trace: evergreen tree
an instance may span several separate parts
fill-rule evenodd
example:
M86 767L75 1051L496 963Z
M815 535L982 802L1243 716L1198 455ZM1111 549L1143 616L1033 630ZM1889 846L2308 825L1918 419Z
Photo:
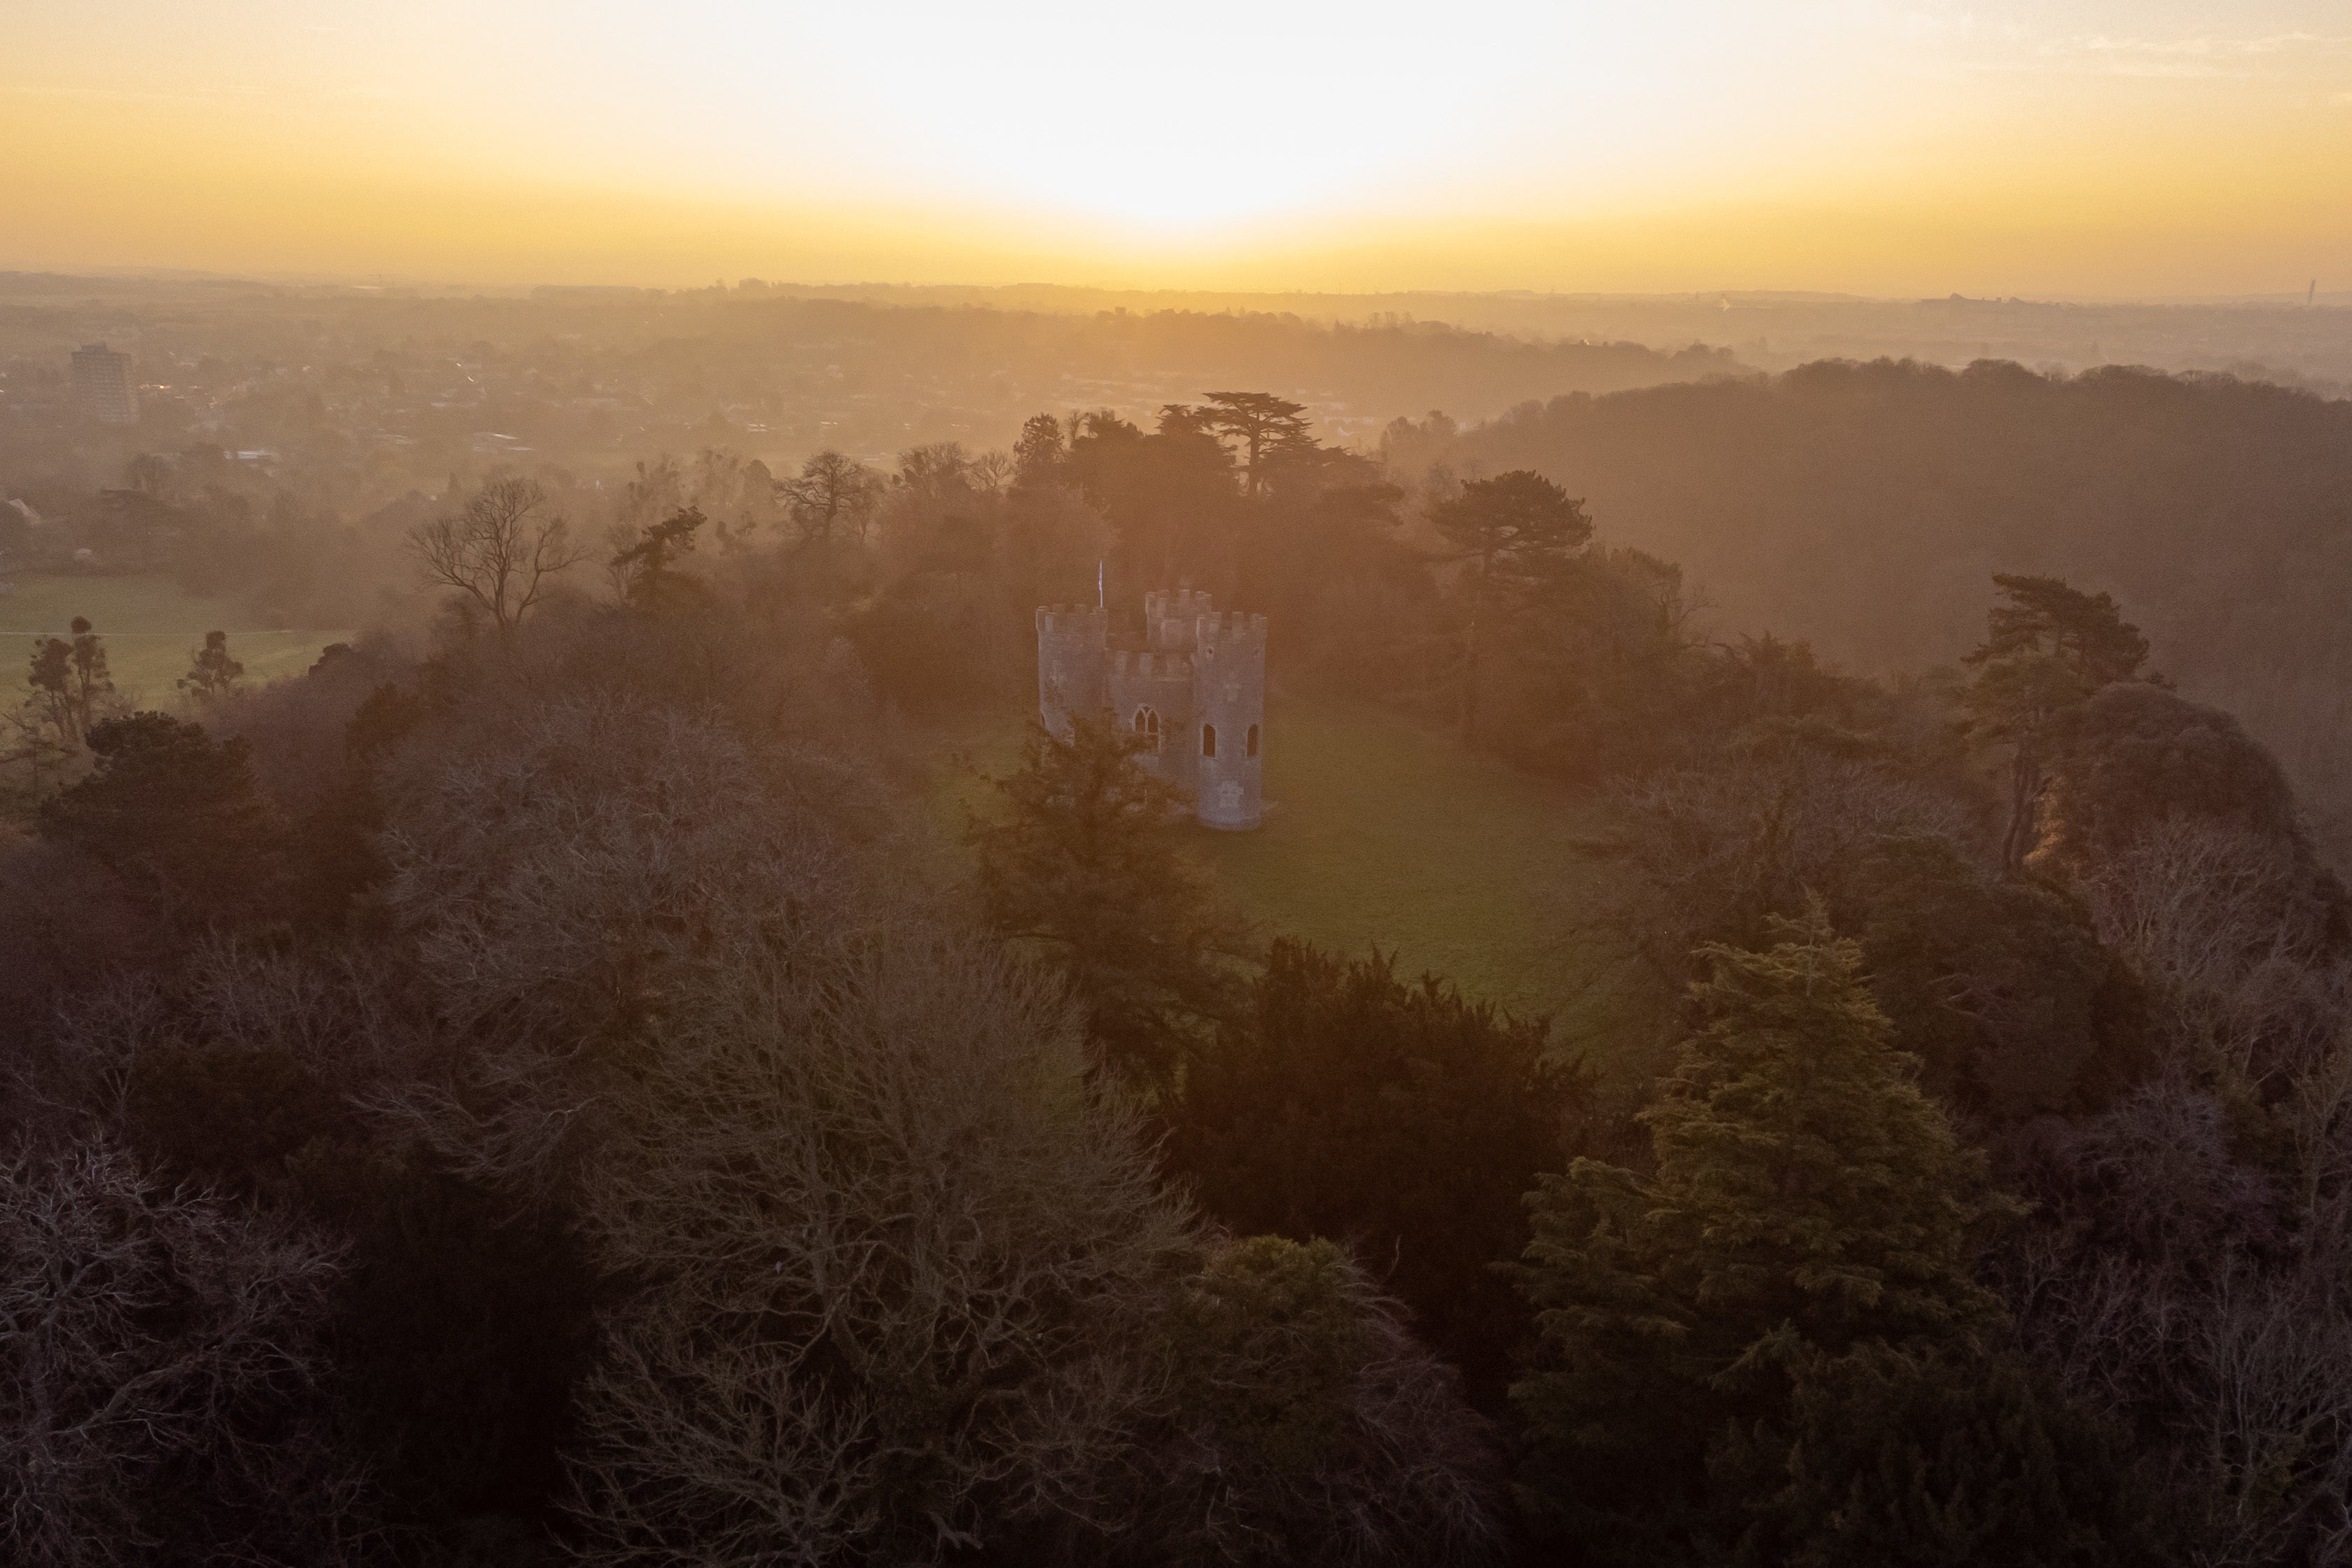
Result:
M654 609L692 589L694 581L676 567L676 561L694 549L696 533L708 519L698 507L681 508L664 520L639 529L636 538L615 551L607 567L622 600L639 609Z
M1973 735L1980 741L2007 747L2009 781L2008 823L2002 847L2003 869L2015 873L2039 844L2041 807L2048 783L2050 736L2056 718L2105 685L2138 677L2149 647L2137 627L2124 622L2109 594L2087 595L2057 579L1995 573L1993 580L2006 601L1989 612L1987 639L1963 659L1977 673L1967 695Z
M1242 445L1245 491L1254 497L1263 493L1270 465L1278 458L1312 452L1316 447L1305 405L1265 392L1222 392L1207 393L1205 403L1188 412L1200 427L1218 436L1238 440Z
M1973 1230L2003 1203L1979 1196L1983 1158L1961 1146L1942 1114L1919 1089L1862 979L1858 945L1834 936L1818 904L1798 921L1774 921L1776 944L1765 952L1707 948L1714 973L1693 989L1706 1020L1657 1103L1645 1113L1657 1166L1649 1176L1581 1159L1531 1197L1536 1236L1518 1277L1538 1310L1539 1348L1514 1394L1531 1439L1526 1493L1540 1525L1586 1542L1601 1562L1669 1562L1734 1544L1751 1531L1752 1473L1740 1489L1706 1484L1758 1447L1784 1446L1797 1388L1811 1368L1868 1347L1967 1354L2002 1321L1997 1302L1969 1274Z
M203 647L193 652L190 671L175 683L178 689L188 692L202 701L209 701L233 693L243 677L245 666L229 654L226 632L208 631Z
M100 721L116 700L104 643L87 618L77 616L70 622L71 641L51 637L36 643L26 683L31 689L30 712L68 749L86 745L93 725Z
M1545 1020L1517 1020L1429 976L1411 984L1397 979L1391 956L1346 960L1292 939L1276 940L1242 1009L1192 1065L1169 1106L1171 1162L1191 1179L1205 1209L1240 1234L1272 1230L1302 1243L1318 1236L1349 1239L1414 1313L1424 1338L1465 1370L1476 1392L1500 1395L1511 1345L1527 1329L1526 1312L1493 1264L1518 1254L1528 1235L1522 1195L1559 1155L1563 1114L1588 1086L1583 1075L1548 1060Z
M1066 739L1031 721L1022 768L996 783L1010 809L998 821L973 820L966 835L980 855L980 889L988 918L1004 935L1040 945L1063 966L1086 1009L1097 1064L1146 1082L1168 1084L1211 1020L1231 1010L1232 985L1225 959L1240 951L1240 931L1218 908L1204 876L1174 845L1170 829L1190 803L1182 789L1143 771L1135 756L1148 742L1102 719L1077 716Z
M1579 500L1569 497L1561 487L1530 470L1514 470L1489 479L1468 481L1457 495L1435 507L1431 521L1453 547L1453 558L1464 563L1465 617L1459 719L1461 737L1465 745L1476 740L1484 646L1497 623L1514 616L1537 600L1544 588L1558 580L1570 558L1590 539L1592 527Z
M199 920L251 918L268 913L279 890L283 845L278 820L259 790L242 737L215 741L201 726L148 711L97 724L87 741L97 761L92 772L43 804L38 821L43 836L80 848L177 915Z

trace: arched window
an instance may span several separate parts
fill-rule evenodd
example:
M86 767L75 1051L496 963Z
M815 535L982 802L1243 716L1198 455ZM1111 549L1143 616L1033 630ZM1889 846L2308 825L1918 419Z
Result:
M1246 732L1245 746L1246 755L1251 758L1255 758L1258 754L1259 748L1260 728L1258 725L1254 724L1249 726Z
M1137 708L1133 716L1132 727L1135 733L1149 737L1149 749L1156 752L1160 749L1160 718L1155 710L1147 705Z
M1217 754L1217 739L1214 726L1203 724L1202 740L1202 756L1213 758Z

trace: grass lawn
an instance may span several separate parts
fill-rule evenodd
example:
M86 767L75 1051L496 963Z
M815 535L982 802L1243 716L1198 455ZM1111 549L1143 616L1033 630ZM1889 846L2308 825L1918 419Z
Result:
M1393 714L1370 706L1288 697L1270 702L1265 728L1265 797L1276 808L1255 833L1189 830L1185 841L1265 936L1295 935L1343 952L1395 951L1401 974L1436 973L1517 1013L1552 1015L1557 1040L1619 1068L1641 1071L1655 1066L1614 1021L1628 1017L1630 978L1573 938L1570 927L1599 889L1602 870L1580 846L1594 826L1590 806L1573 792L1458 748ZM946 738L982 773L1003 773L1016 761L1018 716ZM961 803L986 805L990 792L961 769L944 770L940 799L960 822Z
M159 575L105 576L20 574L14 579L15 592L0 596L0 651L8 660L0 678L11 689L19 682L36 636L67 635L73 617L86 616L104 641L115 685L126 697L142 706L168 706L177 695L173 682L187 673L193 653L211 629L227 632L231 654L246 665L246 679L254 685L305 672L324 646L351 635L340 630L257 628L239 611L226 601L198 599Z

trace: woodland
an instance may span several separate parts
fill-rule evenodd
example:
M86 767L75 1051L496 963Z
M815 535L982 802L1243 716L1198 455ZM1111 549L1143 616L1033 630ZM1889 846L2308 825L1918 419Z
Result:
M8 710L0 873L0 1556L14 1563L935 1564L2341 1564L2352 1560L2352 904L2330 862L2319 751L2278 756L2326 684L2263 680L2334 645L2315 619L2344 488L2344 404L2218 379L1839 365L1552 402L1477 426L1402 420L1374 453L1330 444L1294 398L1223 391L1156 413L1034 413L1008 449L646 462L604 507L520 463L489 468L379 523L434 615L337 642L298 678L247 681L233 634L196 644L171 700L128 701L89 620L36 641ZM1240 917L1118 715L1025 731L978 810L941 821L940 726L1034 704L1034 607L1092 598L1114 611L1181 580L1269 616L1274 684L1369 708L1572 790L1598 824L1556 936L1615 976L1574 1038L1371 950L1340 952ZM168 571L206 570L207 457L141 453L98 508ZM2253 615L2262 586L2294 576L2315 608Z

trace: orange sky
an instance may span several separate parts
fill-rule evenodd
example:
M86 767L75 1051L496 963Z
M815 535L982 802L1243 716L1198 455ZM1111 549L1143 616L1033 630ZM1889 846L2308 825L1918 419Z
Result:
M1834 289L1885 294L2170 295L2352 289L2352 5L2119 5L2071 0L2013 8L1878 4L1202 4L1184 12L1048 0L1016 5L583 1L79 0L0 21L0 267L147 267L475 281L699 283L719 277L1276 288Z

